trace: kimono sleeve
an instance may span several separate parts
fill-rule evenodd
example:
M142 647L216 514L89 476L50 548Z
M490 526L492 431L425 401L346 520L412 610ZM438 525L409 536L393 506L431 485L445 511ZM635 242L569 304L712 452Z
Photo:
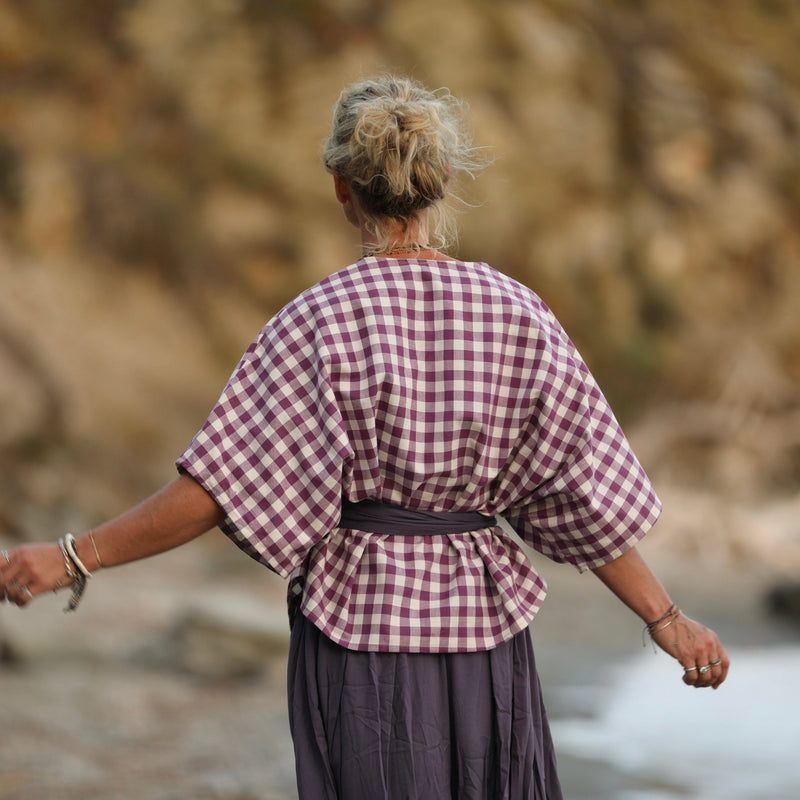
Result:
M639 541L659 518L661 502L597 383L572 343L554 321L557 331L549 359L542 365L541 390L533 415L534 422L518 452L518 461L523 465L525 492L503 513L506 519L526 543L554 561L571 563L581 571L596 568L617 558Z
M194 478L215 500L227 515L220 528L246 553L285 578L302 563L309 549L337 525L341 512L342 466L349 453L348 441L319 347L313 316L302 306L290 305L272 320L247 350L204 425L176 463L178 469Z

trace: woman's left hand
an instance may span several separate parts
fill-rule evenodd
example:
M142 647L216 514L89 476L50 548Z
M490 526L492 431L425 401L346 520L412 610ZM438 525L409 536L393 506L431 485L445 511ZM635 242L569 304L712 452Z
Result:
M684 669L683 682L696 688L718 688L726 678L730 664L728 657L717 636L713 631L678 611L670 623L651 633L652 640L663 650L678 660Z
M618 558L594 570L598 578L647 623L646 630L659 647L678 660L684 669L682 678L685 684L699 688L710 687L716 689L726 678L729 667L729 659L716 634L701 624L683 615L671 601L669 596L643 559L636 548L631 548Z

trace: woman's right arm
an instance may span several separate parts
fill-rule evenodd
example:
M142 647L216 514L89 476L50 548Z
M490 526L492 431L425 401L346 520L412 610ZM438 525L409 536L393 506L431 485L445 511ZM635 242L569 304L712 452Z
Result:
M92 531L77 538L75 544L80 561L92 572L100 568L120 565L161 553L188 542L221 523L225 514L210 495L191 477L182 473L178 478L140 504ZM6 553L0 561L0 601L6 599L21 606L26 605L34 596L68 585L63 554L57 543L22 545Z

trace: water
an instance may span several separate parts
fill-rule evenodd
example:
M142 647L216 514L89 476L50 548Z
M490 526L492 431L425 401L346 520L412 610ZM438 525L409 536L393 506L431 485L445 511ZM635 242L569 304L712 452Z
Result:
M595 696L595 713L589 717L567 717L551 721L559 755L565 762L565 781L583 766L584 781L576 780L568 796L572 800L678 800L798 800L800 796L800 649L797 645L729 651L734 665L727 681L718 691L690 689L683 684L672 660L648 654L614 669L610 689Z

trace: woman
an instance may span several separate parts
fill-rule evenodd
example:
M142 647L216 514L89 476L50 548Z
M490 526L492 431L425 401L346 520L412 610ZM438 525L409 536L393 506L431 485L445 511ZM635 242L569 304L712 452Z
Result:
M520 549L498 524L500 516L529 544L552 559L591 570L644 620L654 641L680 662L687 685L717 688L725 679L729 661L715 634L681 613L634 548L661 511L658 499L590 373L555 318L534 293L483 263L465 263L440 253L449 232L442 204L456 176L476 168L455 100L445 92L431 93L412 81L390 77L354 84L339 97L324 158L346 218L360 233L363 257L303 293L273 318L248 349L207 421L178 462L179 477L143 504L77 539L17 548L0 558L0 588L8 601L24 607L34 596L71 584L76 606L88 573L166 551L218 525L243 550L288 580L292 626L289 666L290 716L301 798L363 800L386 798L561 798L561 794L528 629L545 596L545 585Z

